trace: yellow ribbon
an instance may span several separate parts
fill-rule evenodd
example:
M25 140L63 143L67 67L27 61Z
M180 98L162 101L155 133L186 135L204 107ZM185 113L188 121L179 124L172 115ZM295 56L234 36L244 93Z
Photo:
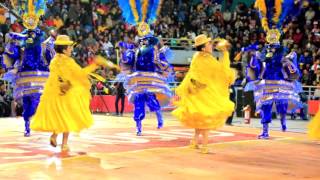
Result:
M95 73L90 73L89 75L98 80L99 81L105 82L106 80L106 79L99 75Z
M139 22L139 17L137 9L135 0L130 0L129 3L133 13L134 17L135 17L135 21L138 22Z
M148 9L149 1L147 0L145 0L143 3L142 16L143 14L142 21L143 22L145 22L146 16Z

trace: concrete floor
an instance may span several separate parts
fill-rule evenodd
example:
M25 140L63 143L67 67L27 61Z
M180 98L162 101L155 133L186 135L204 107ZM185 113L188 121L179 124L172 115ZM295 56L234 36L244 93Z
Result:
M28 138L22 137L23 123L22 118L6 118L0 119L0 179L90 179L94 180L99 179L145 179L149 180L164 179L184 180L189 179L224 179L245 180L250 179L254 180L273 179L320 179L320 145L307 139L305 134L300 130L301 133L272 131L270 140L257 140L256 136L261 130L254 127L255 119L250 126L241 124L241 119L235 119L235 126L225 126L217 132L211 132L210 137L211 154L202 154L197 151L187 147L193 131L180 126L180 123L168 114L164 115L166 120L165 128L156 130L156 120L154 115L148 115L145 120L143 136L135 137L134 123L129 114L123 117L95 115L95 126L78 134L73 134L70 139L71 153L61 155L59 147L53 148L48 144L49 134L45 133L33 132L32 136ZM295 121L287 123L294 129L304 129L306 122Z

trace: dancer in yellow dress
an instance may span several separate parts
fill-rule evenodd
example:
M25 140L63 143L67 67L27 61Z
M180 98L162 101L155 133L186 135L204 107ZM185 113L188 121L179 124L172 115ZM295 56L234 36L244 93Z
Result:
M50 138L50 144L55 147L57 146L56 138L59 133L63 133L62 151L69 151L67 144L69 132L79 132L85 128L89 128L93 123L93 119L89 107L89 103L91 96L90 92L91 84L88 78L89 74L105 63L102 59L97 58L94 63L82 69L71 57L74 43L67 35L59 35L54 43L56 54L50 64L50 75L45 85L43 94L42 94L38 108L32 120L31 126L32 130L49 132L53 133Z
M235 71L230 68L229 54L227 50L229 45L228 41L220 39L216 41L215 49L218 50L221 56L218 58L213 57L213 45L210 37L209 39L204 35L200 35L195 38L195 43L194 45L199 52L195 53L192 60L189 71L180 85L176 90L176 94L181 98L176 104L178 108L173 111L173 115L177 117L185 126L195 129L195 133L194 138L191 142L191 146L194 148L199 148L199 136L202 135L202 144L201 153L208 153L208 149L207 147L209 131L223 126L228 118L234 110L234 103L229 98L229 86L235 81Z
M317 113L313 118L308 125L308 135L311 139L320 141L320 106L319 109Z

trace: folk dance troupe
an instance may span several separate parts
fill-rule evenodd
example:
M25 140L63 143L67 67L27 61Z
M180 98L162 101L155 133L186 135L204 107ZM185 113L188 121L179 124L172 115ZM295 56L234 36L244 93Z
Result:
M44 39L44 33L38 26L39 19L45 12L46 3L54 3L45 1L28 1L17 7L23 20L25 30L21 33L10 33L3 58L7 69L4 79L11 81L14 87L14 96L16 100L22 99L23 105L23 118L25 122L24 136L30 136L30 129L52 133L48 142L56 148L58 134L63 134L61 152L69 151L68 140L70 132L79 132L90 127L93 123L93 118L89 108L91 96L90 92L91 84L90 77L98 77L93 72L100 67L116 68L116 66L100 56L95 56L93 63L84 68L80 67L72 57L72 53L75 42L66 35L56 35L53 31L47 40ZM301 107L298 93L302 91L301 85L298 81L300 74L296 60L297 56L296 52L289 52L281 43L281 37L284 31L283 25L298 13L302 2L293 0L279 1L256 0L255 7L259 13L262 27L267 35L267 43L259 50L257 43L243 48L241 53L249 53L251 57L247 66L247 83L245 90L254 92L257 112L261 115L262 132L257 138L262 139L268 139L273 104L280 116L282 132L287 130L286 119L286 113ZM127 92L129 101L134 105L133 119L136 125L136 136L143 135L142 123L145 118L146 106L157 115L157 128L162 128L164 124L161 108L167 105L172 97L172 92L168 84L168 78L172 72L172 67L168 62L174 55L168 46L162 46L159 39L151 32L161 7L162 0L118 0L125 22L136 28L139 39L137 43L120 42L119 46L121 50L120 59L121 72L116 80L123 82ZM201 153L208 153L209 130L215 130L223 126L229 116L233 113L235 105L229 98L229 88L235 81L235 71L230 67L229 50L231 45L227 40L220 38L212 39L203 33L195 37L193 46L196 51L192 58L190 69L182 82L175 90L179 100L174 102L176 108L172 113L185 127L194 129L194 135L190 142L190 148L199 149ZM320 113L318 112L308 126L308 133L311 138L320 140ZM213 56L213 51L217 52L219 56Z

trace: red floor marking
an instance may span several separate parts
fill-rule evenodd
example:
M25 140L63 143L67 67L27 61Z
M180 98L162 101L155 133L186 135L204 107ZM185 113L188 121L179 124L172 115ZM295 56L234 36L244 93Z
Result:
M139 150L166 147L178 147L187 146L193 134L193 130L189 129L185 129L178 127L166 127L160 130L157 130L149 128L145 128L143 132L143 136L136 136L132 129L125 128L121 129L96 129L80 134L80 137L72 136L70 139L69 145L75 154L78 155L89 153L97 153L120 152ZM60 149L59 147L55 148L50 147L49 142L49 135L45 133L41 134L35 134L28 138L20 136L12 136L0 137L0 164L13 162L17 162L37 160L43 160L55 156L60 158L69 157L69 155L57 153ZM210 133L210 143L216 143L249 140L256 140L258 135L252 134L233 132L219 131Z

